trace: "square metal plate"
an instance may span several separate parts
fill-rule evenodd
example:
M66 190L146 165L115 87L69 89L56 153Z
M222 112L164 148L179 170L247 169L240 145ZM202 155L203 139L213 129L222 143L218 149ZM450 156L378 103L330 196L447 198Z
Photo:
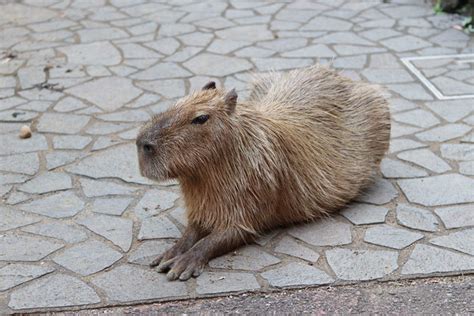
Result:
M440 100L446 100L474 98L474 54L459 54L455 55L422 56L410 57L401 58L402 63Z

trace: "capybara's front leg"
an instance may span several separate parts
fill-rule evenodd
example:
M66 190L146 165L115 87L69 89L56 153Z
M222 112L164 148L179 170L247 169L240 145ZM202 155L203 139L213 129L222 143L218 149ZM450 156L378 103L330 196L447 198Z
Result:
M168 272L167 276L169 280L175 280L179 278L181 281L187 280L192 276L196 277L200 275L208 261L213 258L226 253L252 240L252 236L250 234L234 229L229 229L225 231L219 231L213 232L200 240L189 250L183 254L179 255L168 261L163 263L163 266L172 269Z
M171 260L177 256L182 254L189 250L193 245L206 235L202 229L195 225L189 224L186 229L183 235L174 246L169 249L161 255L154 260L149 266L154 267L160 265L159 268L160 272L164 272L167 268L159 264Z

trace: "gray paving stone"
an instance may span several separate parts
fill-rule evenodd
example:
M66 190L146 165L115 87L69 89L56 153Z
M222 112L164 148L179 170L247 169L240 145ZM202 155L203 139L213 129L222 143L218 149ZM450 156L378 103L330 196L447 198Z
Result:
M331 44L348 44L361 45L372 46L375 44L363 38L352 32L333 32L333 33L317 38L316 42L318 43Z
M103 290L110 301L119 302L129 302L163 298L180 297L188 295L185 283L181 282L168 282L164 274L157 273L147 267L145 268L129 265L122 265L110 271L108 271L92 278L92 283Z
M247 47L235 52L235 55L241 57L268 57L272 55L276 52L270 50L258 48L256 47Z
M474 145L472 144L442 144L440 147L442 157L448 159L453 160L466 161L470 161L474 160Z
M145 81L137 81L137 86L144 89L161 95L166 98L171 98L169 99L180 97L185 95L185 85L183 80L179 79L171 79L167 80Z
M410 35L405 35L398 37L389 39L381 41L381 44L397 52L403 52L415 50L427 47L432 46L430 43L420 38Z
M468 161L464 162L460 162L459 165L459 171L461 174L468 175L474 175L474 161Z
M51 170L61 166L63 166L70 163L74 161L78 158L84 154L77 152L53 151L55 152L47 153L46 156L46 165L48 170Z
M474 229L468 229L464 230L451 233L449 235L437 237L430 240L431 243L442 247L451 248L467 254L474 255Z
M54 108L55 111L60 112L68 112L78 110L86 107L88 106L81 101L73 97L66 97L58 102Z
M269 31L265 25L253 25L249 26L241 26L233 27L223 30L217 31L216 34L219 37L223 39L243 41L252 42L256 42L275 39L274 38L273 34Z
M287 70L307 66L313 63L311 59L283 58L254 58L253 61L257 67L259 71L268 71L277 70L275 71L282 70Z
M21 110L7 110L9 111L4 111L0 112L0 122L28 122L34 119L38 116L38 113L29 111Z
M178 37L185 45L192 46L206 46L210 43L214 36L212 34L200 32L194 32L192 33L178 36Z
M152 217L146 218L142 220L141 228L138 235L138 240L142 240L160 238L177 238L181 237L181 233L175 225L167 218L162 216L163 217Z
M312 17L314 17L317 13L317 12L313 10L298 10L285 8L277 13L275 17L275 19L279 20L304 23L308 22Z
M31 178L25 175L15 174L0 174L0 184L6 184L19 183L23 183L27 181L27 180Z
M336 68L351 69L360 69L364 67L368 58L364 55L358 55L360 56L355 56L343 57L335 58L333 62L333 66Z
M25 154L11 155L3 157L0 156L0 170L10 172L20 173L24 174L33 175L38 171L39 167L39 161L37 153L27 153Z
M406 84L389 84L388 87L391 90L399 94L403 97L410 100L432 100L433 98L420 84L416 83L408 83Z
M402 34L390 28L379 28L377 29L371 29L360 33L362 36L373 41L379 41L388 38L400 35Z
M308 22L308 24L301 28L301 30L306 31L310 30L311 31L344 31L348 30L352 27L352 23L338 19L328 17L318 16Z
M427 147L427 145L410 139L401 138L403 139L391 139L390 141L390 145L389 152L392 153L396 153L402 151L404 151L410 149L414 149L423 147ZM404 159L399 154L398 157ZM407 157L410 155L404 155L403 156Z
M69 93L77 97L85 99L94 104L107 111L111 111L116 110L141 94L141 90L135 87L129 79L118 77L107 77L105 78L100 78L66 90Z
M401 275L420 274L425 274L445 272L455 272L474 269L474 261L471 256L457 253L431 246L421 244L415 245L415 247L408 260L403 267L401 271Z
M55 149L83 149L91 142L92 138L84 136L76 135L69 135L65 136L57 136L53 138L53 145Z
M238 249L232 253L214 259L209 262L209 266L213 268L236 269L253 271L260 270L266 267L279 263L280 261L279 259L262 250L259 246L250 245Z
M356 55L374 53L383 52L386 50L385 49L378 47L362 46L354 45L340 44L336 44L338 45L334 45L334 49L339 55L343 56L352 55Z
M392 121L391 128L391 135L392 139L396 137L404 136L413 134L422 130L421 128L405 125L400 124L394 121Z
M422 177L429 176L427 172L421 169L402 162L398 160L388 159L390 158L384 158L382 161L380 166L382 174L387 178L411 178Z
M392 69L388 71L384 69L366 69L361 72L369 81L382 84L391 83L410 82L414 80L406 70L402 69Z
M122 258L122 254L114 250L102 243L94 240L92 240L77 245L64 251L64 252L53 257L52 260L67 269L84 276L96 273L110 266L117 261Z
M87 28L78 31L77 33L83 43L94 42L99 41L110 40L129 37L129 35L124 31L120 29L116 28Z
M435 172L439 173L443 173L447 171L451 170L451 167L442 159L428 149L418 149L416 150L406 151L398 154L398 157L401 159L412 162L423 167Z
M430 112L420 109L410 111L401 113L393 115L393 117L396 121L413 125L425 128L431 127L440 123L440 121L433 115Z
M318 45L313 45L304 47L299 49L288 51L284 53L280 54L284 57L310 57L314 58L319 57L334 57L337 55L335 52L325 45L321 44L316 44Z
M25 235L9 234L2 234L0 237L0 260L5 261L37 261L42 259L51 253L63 247L61 243L35 237Z
M309 285L318 285L332 283L334 279L318 268L303 263L295 262L296 263L291 263L279 268L267 271L260 275L267 280L271 286L278 287L298 286Z
M63 274L57 274L45 277L31 283L24 287L17 289L12 292L8 306L13 309L44 308L76 306L99 303L101 301L99 297L92 288L82 281L76 278Z
M38 134L33 134L31 138L25 139L20 139L16 133L14 134L8 134L0 135L0 142L2 149L0 155L8 155L39 151L48 149L46 138L42 135Z
M335 221L334 219L319 220L318 222L297 226L289 229L288 233L292 236L314 246L332 246L349 244L352 242L351 229L351 225L344 223Z
M132 75L131 74L131 78L141 80L165 79L172 78L179 78L188 77L192 74L180 66L174 63L159 63L157 65Z
M112 113L104 114L97 116L101 119L107 121L112 121L133 122L142 122L147 121L151 118L150 116L146 111L142 110L124 110L126 111L121 111Z
M176 39L172 38L162 38L152 42L146 43L144 45L153 49L165 55L170 55L172 54L179 48L180 44Z
M136 125L135 124L125 123L121 123L101 122L94 122L88 129L87 127L86 133L88 134L99 135L106 135L115 133L126 130L131 128Z
M58 50L66 55L69 63L73 64L86 65L102 65L109 66L116 65L120 63L122 59L119 50L112 45L108 42L93 42L95 43L72 45L58 48Z
M437 114L449 122L453 123L458 121L470 114L473 110L472 105L468 103L464 100L445 100L443 101L429 102L425 105Z
M435 208L435 213L440 217L446 228L450 229L455 228L463 227L474 226L474 204L468 204L466 205L462 205L440 208Z
M433 129L416 134L416 137L423 141L439 142L443 142L449 140L460 137L464 135L472 129L472 128L466 125L462 124L448 124L442 126L433 128Z
M385 204L391 201L398 196L398 192L392 184L386 179L378 178L373 185L369 187L366 191L356 198L357 201L362 202L370 203L374 204L379 205Z
M187 226L188 222L187 216L186 213L186 209L183 207L179 206L170 212L170 215L175 219L181 224L184 226Z
M394 251L357 250L334 248L336 249L327 250L326 253L327 261L339 279L346 280L370 280L382 278L391 273L398 268L397 260L398 258L398 253Z
M364 241L374 244L396 249L402 249L410 245L416 241L421 239L425 236L423 234L412 232L402 229L397 228L387 225L382 225L369 228L366 232L364 237Z
M141 219L154 216L164 211L173 207L175 202L179 197L179 195L173 192L164 190L155 189L146 191L139 203L135 206L134 211L137 217Z
M368 204L356 203L352 203L340 213L355 225L359 225L379 223L383 223L389 210L388 208Z
M25 204L20 205L20 208L25 211L47 216L54 218L59 218L70 217L75 215L82 210L84 206L84 202L77 197L72 191L58 193L41 198Z
M260 288L255 276L249 273L231 272L209 272L205 271L197 280L197 285L196 292L199 294L213 294L231 292L239 292L256 290Z
M86 158L71 166L66 168L67 171L77 174L83 175L97 179L100 178L119 178L127 182L130 182L142 184L151 184L152 182L140 176L139 173L138 162L136 158L136 150L135 146L131 144L113 147L109 149L104 150Z
M0 268L0 291L4 291L18 285L32 280L54 271L54 269L50 267L46 266L39 266L27 264L10 264Z
M25 183L18 187L19 190L25 192L35 194L41 194L54 191L59 191L68 189L72 188L72 182L70 176L62 173L48 172L39 175L31 180Z
M55 221L57 222L40 223L22 228L22 231L27 232L34 234L63 240L68 243L75 243L83 241L87 239L88 237L86 233L76 227L72 224L65 223L61 221Z
M69 114L49 113L44 113L38 122L37 128L38 132L51 133L76 134L84 127L86 126L90 119L88 116L76 115Z
M92 211L97 213L101 213L111 215L122 215L122 214L131 202L133 198L128 198L106 198L96 199L93 203L91 207Z
M103 181L93 180L85 178L81 178L79 181L82 187L84 194L88 197L93 197L113 195L129 195L136 191L136 189L131 187L116 183L108 181Z
M130 254L128 258L128 262L147 266L160 255L164 253L164 252L172 247L174 243L168 240L152 240L150 241L146 241L142 243Z
M427 231L438 231L438 222L433 214L428 210L412 206L408 204L399 204L397 207L397 219L400 224L404 226L420 230Z
M457 174L448 174L446 175L441 175L419 179L411 179L399 180L398 183L400 187L407 197L410 202L421 204L427 206L433 206L453 204L474 202L474 180L465 176Z
M275 248L275 251L281 253L306 260L311 262L315 262L319 259L320 255L318 253L311 249L298 243L292 237L286 236L279 241Z
M14 205L28 200L30 199L30 196L25 194L21 192L13 191L15 192L11 192L7 200L6 199L6 203L10 205Z
M18 71L17 75L22 89L28 89L33 87L46 81L46 75L44 71L43 70L44 67L36 66L31 67L21 68Z
M275 51L280 52L291 51L303 47L307 45L308 40L303 38L283 38L281 39L277 39L275 40L258 43L258 45L264 48Z
M238 72L251 69L252 65L244 59L223 56L205 53L197 56L184 63L184 66L192 71L195 75L223 76L229 75Z
M37 217L29 215L26 213L9 208L0 206L0 231L5 231L32 224L41 220Z
M130 249L132 241L132 234L133 222L129 219L110 216L104 215L90 215L86 217L75 221L86 227L97 234L109 240L116 245L120 247L123 251L127 251Z

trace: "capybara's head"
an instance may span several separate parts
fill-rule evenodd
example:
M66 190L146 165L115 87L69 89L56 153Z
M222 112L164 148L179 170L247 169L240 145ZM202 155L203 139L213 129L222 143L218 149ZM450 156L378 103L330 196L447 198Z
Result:
M183 177L193 177L203 173L212 164L218 163L220 159L225 159L221 154L226 145L230 141L229 137L232 131L234 111L237 103L237 95L234 89L228 92L216 88L215 82L208 82L203 88L181 99L174 105L166 111L157 115L141 128L136 140L140 171L143 176L159 181L169 179Z

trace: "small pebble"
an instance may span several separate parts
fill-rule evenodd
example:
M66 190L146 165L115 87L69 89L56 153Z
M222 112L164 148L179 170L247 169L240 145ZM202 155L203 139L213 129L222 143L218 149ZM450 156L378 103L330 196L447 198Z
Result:
M32 134L30 127L26 125L23 125L20 130L19 137L23 139L29 138L33 135Z

